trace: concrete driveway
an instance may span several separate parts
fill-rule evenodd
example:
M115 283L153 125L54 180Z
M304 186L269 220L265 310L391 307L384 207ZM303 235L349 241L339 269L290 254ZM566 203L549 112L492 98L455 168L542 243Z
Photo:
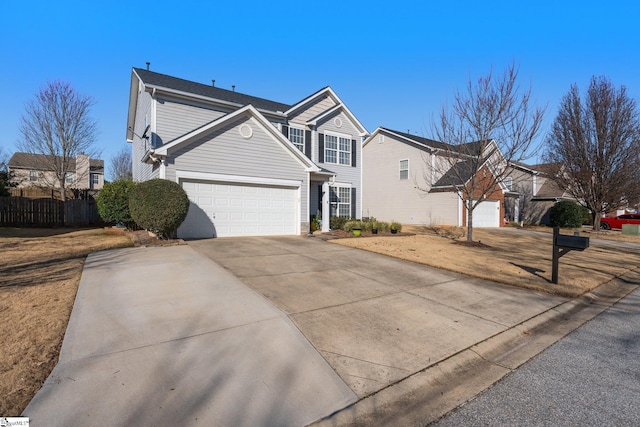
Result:
M314 237L259 237L191 241L189 245L228 270L287 314L361 400L357 404L327 421L327 425L365 425L369 422L380 422L386 416L398 423L398 414L412 409L406 405L432 404L436 406L430 416L436 417L453 408L452 403L461 403L503 376L604 308L599 306L588 315L582 310L594 301L570 301L565 298L476 279L385 256L329 243ZM567 320L570 313L581 313L575 325ZM396 404L410 395L415 397L412 404ZM460 393L449 394L439 402L440 396L456 388ZM554 322L561 325L552 332Z
M53 426L80 427L95 425L128 426L246 426L305 425L355 402L356 396L335 373L286 316L224 269L187 246L119 249L94 253L87 258L57 366L22 415L30 417L30 426Z

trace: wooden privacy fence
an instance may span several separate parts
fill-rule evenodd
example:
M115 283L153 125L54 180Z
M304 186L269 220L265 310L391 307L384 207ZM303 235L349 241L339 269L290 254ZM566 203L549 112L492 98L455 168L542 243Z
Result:
M19 227L30 226L41 227L102 225L103 222L98 213L96 204L94 200L71 199L64 202L60 200L48 198L33 199L22 197L0 197L0 226L10 226Z

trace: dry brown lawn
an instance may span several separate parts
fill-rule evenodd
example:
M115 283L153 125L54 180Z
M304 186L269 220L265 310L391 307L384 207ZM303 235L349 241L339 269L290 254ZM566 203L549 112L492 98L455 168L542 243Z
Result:
M505 230L475 229L473 237L476 244L466 245L465 229L459 228L437 228L408 226L403 228L403 232L415 233L415 235L368 237L336 239L331 242L387 255L481 278L564 296L574 297L586 293L603 283L640 267L640 250L597 245L592 243L586 251L572 251L559 258L559 284L551 284L552 262L552 237L510 232ZM640 243L640 236L623 236L618 232L590 234L582 232L592 237ZM535 230L553 232L550 228L541 227ZM561 230L563 234L573 234L573 230Z
M0 314L3 320L0 335L0 416L18 416L39 389L57 362L60 349L80 280L82 269L87 255L93 251L130 246L132 241L123 234L111 234L102 229L32 229L0 228Z

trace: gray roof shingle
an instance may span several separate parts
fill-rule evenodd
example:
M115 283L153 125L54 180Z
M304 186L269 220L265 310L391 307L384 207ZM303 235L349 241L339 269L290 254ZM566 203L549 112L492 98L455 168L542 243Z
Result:
M435 148L454 151L462 154L471 155L479 155L484 145L481 141L477 141L458 145L454 145L422 137L408 133L398 131L382 127L381 129L391 132L424 145Z
M142 79L143 83L147 84L201 96L233 103L243 106L250 104L256 108L262 110L276 112L285 112L291 107L290 105L248 95L237 92L174 77L140 68L134 68L137 75Z

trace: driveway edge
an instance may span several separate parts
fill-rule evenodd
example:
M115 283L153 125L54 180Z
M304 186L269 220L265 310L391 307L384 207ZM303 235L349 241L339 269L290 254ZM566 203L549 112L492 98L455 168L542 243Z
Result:
M482 341L377 392L329 416L310 424L310 426L366 426L375 424L382 425L426 425L435 421L489 387L565 336L621 300L640 285L640 270L637 269L604 284L580 297L561 304L499 334Z

